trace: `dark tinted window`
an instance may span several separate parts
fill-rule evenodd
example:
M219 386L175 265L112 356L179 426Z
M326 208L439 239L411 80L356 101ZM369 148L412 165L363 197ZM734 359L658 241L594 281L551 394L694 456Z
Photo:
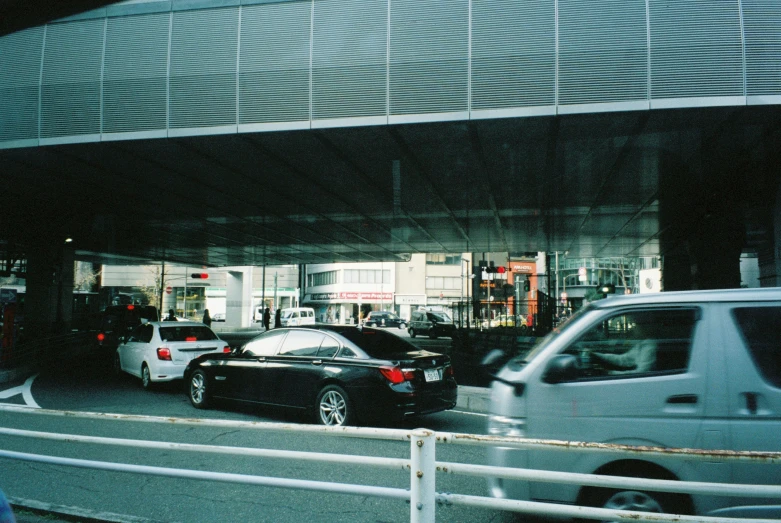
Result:
M321 358L333 358L336 354L339 347L339 343L334 339L329 336L325 336L323 342L321 343L319 351L317 352L317 356Z
M370 357L380 359L389 358L393 355L402 354L409 352L419 350L413 345L396 335L377 329L356 329L340 331L340 334L366 352Z
M177 342L182 341L195 341L214 340L218 338L212 330L205 326L191 326L170 326L160 327L160 336L163 341Z
M294 330L286 337L280 350L280 355L309 356L316 356L319 348L325 337L322 333L314 331L303 331Z
M771 306L773 307L743 307L734 309L733 313L756 367L765 380L777 387L781 387L781 307Z
M274 330L263 334L247 343L243 350L243 355L251 357L254 356L271 356L275 354L280 343L287 332L282 330Z
M428 316L429 320L440 322L451 322L452 320L447 314L443 313L428 313Z

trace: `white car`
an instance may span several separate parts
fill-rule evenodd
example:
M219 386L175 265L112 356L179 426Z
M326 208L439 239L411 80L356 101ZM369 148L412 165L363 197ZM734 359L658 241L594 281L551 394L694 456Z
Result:
M184 371L190 360L205 353L216 352L231 352L228 343L221 339L207 326L202 323L187 321L175 322L149 322L138 326L126 340L120 343L115 356L114 367L117 374L124 372L141 379L144 388L148 389L156 382L165 382L183 378Z

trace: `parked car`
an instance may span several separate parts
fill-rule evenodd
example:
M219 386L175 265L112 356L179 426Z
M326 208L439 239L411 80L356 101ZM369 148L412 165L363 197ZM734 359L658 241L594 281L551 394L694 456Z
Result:
M424 335L434 339L440 336L445 336L452 337L455 326L450 316L443 312L437 312L420 310L412 312L408 329L409 334L413 338L419 335Z
M116 350L122 340L131 334L133 330L144 322L160 321L159 313L156 307L130 304L121 305L109 306L100 313L96 343L97 347L106 351L110 354Z
M778 452L781 444L781 288L659 293L612 297L589 304L528 353L511 359L498 373L492 385L491 414L488 430L493 435L653 447ZM506 448L491 449L488 462L494 466L699 482L781 485L781 465L754 461L706 460L660 455L559 452L539 449L517 450ZM635 488L609 488L490 479L489 492L501 499L541 500L617 509L755 519L781 517L781 502L776 498L755 498L648 491Z
M395 314L387 311L370 311L364 321L364 325L371 327L396 327L400 329L406 328L406 321Z
M212 317L211 315L212 322L225 322L226 318L224 313L215 313Z
M191 359L206 353L218 351L231 352L228 343L222 340L208 327L202 323L187 321L175 322L151 322L136 327L125 341L119 345L115 353L114 366L117 374L124 372L142 379L142 386L147 390L155 383L182 379L184 371Z
M295 307L293 308L283 308L280 312L281 327L291 326L308 325L315 325L315 316L314 309L307 307Z
M451 409L456 405L457 386L448 356L419 349L404 339L380 329L341 325L318 325L301 327L274 329L261 334L231 354L211 353L192 359L185 372L188 397L195 408L206 408L217 398L261 404L282 406L313 414L316 421L324 425L352 425L373 420L398 419Z

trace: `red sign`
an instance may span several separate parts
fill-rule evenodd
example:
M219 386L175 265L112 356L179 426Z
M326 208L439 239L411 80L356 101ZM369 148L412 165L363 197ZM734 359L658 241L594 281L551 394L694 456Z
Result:
M171 294L172 292L172 288L171 286L167 286L165 290L165 291L167 294Z

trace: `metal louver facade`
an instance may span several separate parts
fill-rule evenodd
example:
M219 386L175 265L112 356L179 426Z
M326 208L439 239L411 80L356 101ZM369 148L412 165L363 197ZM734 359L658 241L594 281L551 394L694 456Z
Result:
M632 110L781 103L781 4L775 0L622 0L227 0L121 3L0 38L0 148L72 142L304 128Z

